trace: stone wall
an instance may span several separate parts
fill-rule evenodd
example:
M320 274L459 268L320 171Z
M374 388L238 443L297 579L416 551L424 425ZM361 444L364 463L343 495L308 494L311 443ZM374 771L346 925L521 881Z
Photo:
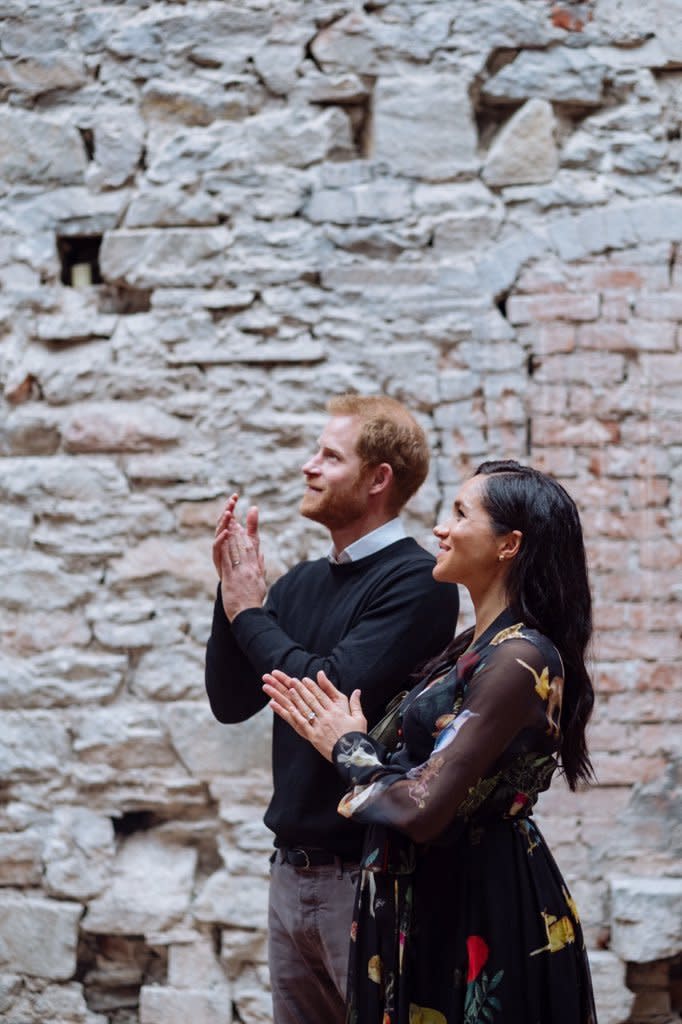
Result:
M597 600L594 668L598 699L591 740L599 786L573 796L557 784L541 803L539 818L583 912L603 1022L673 1020L680 1005L680 688L682 437L682 200L679 195L682 97L682 16L679 0L601 0L553 4L538 0L283 0L86 2L81 0L1 0L0 5L0 540L2 667L0 674L0 1016L12 1024L224 1024L269 1021L264 935L269 835L260 821L269 790L267 713L239 727L213 723L203 693L202 665L215 585L209 546L221 500L235 488L261 507L270 577L323 548L325 533L298 518L299 468L323 421L325 397L342 390L385 391L410 403L430 433L433 473L408 512L409 526L424 544L459 481L485 456L519 457L556 473L581 504Z

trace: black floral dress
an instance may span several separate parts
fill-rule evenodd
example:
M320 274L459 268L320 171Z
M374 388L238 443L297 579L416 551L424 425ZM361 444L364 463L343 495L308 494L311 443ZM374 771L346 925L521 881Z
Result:
M558 651L546 638L520 624L506 611L450 669L420 683L402 704L402 741L393 754L365 734L346 733L333 750L336 766L351 787L338 811L368 825L351 936L347 1024L596 1024L590 976L577 909L531 814L539 793L549 787L561 741L559 726L564 671Z

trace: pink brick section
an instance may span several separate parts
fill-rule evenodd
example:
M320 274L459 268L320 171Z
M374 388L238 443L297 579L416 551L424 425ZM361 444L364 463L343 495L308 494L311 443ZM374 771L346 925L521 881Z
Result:
M589 735L599 787L586 795L550 794L541 803L540 820L557 847L557 858L573 882L593 946L608 940L599 923L605 919L600 879L611 872L670 872L668 840L652 826L645 843L628 835L626 810L634 783L665 790L666 768L678 753L682 721L682 695L679 684L682 581L680 490L682 439L682 289L675 251L668 244L562 264L533 266L521 274L506 313L533 365L527 397L531 462L556 474L574 494L581 507L594 588L596 634L593 654L598 703Z

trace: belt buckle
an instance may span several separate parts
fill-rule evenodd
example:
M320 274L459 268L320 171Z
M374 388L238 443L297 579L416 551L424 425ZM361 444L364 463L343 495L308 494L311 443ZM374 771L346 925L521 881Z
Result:
M302 855L305 859L305 863L295 866L307 869L311 867L310 859L306 850L302 848L293 848L291 852Z

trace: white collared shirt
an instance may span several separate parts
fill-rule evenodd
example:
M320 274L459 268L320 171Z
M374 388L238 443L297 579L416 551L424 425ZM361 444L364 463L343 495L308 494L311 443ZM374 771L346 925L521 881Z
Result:
M337 555L332 544L328 556L330 561L340 564L359 560L377 552L408 535L400 518L396 517L350 544Z

